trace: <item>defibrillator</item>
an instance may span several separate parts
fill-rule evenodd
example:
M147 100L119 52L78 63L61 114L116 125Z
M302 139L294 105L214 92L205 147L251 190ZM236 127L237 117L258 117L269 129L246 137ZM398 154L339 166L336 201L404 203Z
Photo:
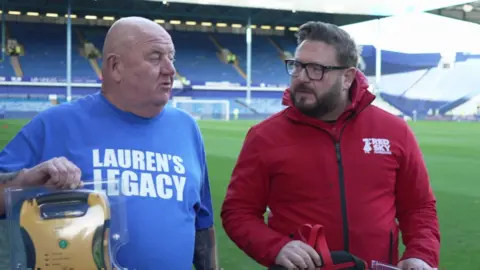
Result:
M101 269L112 270L109 249L110 210L107 198L102 194L85 190L62 191L38 195L23 202L20 211L19 223L26 254L26 269L59 270L96 270Z

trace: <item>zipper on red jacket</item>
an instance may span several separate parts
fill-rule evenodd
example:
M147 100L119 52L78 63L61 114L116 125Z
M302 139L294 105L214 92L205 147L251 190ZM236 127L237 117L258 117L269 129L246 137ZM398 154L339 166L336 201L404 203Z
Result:
M352 112L345 120L337 136L329 132L327 132L331 137L335 146L336 155L337 163L339 174L339 181L340 195L342 218L342 227L344 242L343 240L344 251L349 252L350 247L349 246L349 227L346 197L345 184L344 174L344 170L342 162L342 158L340 144L342 135L349 121L369 106L367 105L356 112ZM325 129L321 128L322 130L326 131Z
M340 145L342 135L348 123L356 114L352 112L346 119L337 137L332 136L335 146L336 155L339 177L340 198L341 206L342 220L342 224L344 243L343 243L345 251L349 252L349 227L347 206L344 173L344 169L342 161L341 148L341 143ZM360 112L364 110L362 109Z
M342 135L349 121L369 106L365 106L357 112L351 113L346 119L342 126L338 136L336 137L332 135L333 140L335 145L336 156L338 169L339 173L339 181L340 195L342 218L342 223L344 243L344 250L349 252L349 227L348 216L345 187L344 170L342 162L341 148L340 145Z
M342 162L342 158L340 146L340 136L339 139L335 141L335 147L337 160L337 164L339 173L339 179L340 197L341 205L342 221L344 244L344 250L348 252L349 250L349 227L347 211L347 207L345 187L344 174L344 170ZM341 129L343 130L345 126Z

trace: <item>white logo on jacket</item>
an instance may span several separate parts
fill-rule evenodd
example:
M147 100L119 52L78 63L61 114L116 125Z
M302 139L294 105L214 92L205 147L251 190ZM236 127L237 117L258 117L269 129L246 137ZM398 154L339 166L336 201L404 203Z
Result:
M391 154L390 147L390 142L388 139L376 138L365 138L363 139L364 145L363 150L366 154L370 154L373 151L374 154Z

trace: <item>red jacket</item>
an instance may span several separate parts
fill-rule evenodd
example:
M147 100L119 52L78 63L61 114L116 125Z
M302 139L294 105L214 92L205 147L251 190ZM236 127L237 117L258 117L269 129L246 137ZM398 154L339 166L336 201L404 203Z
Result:
M327 242L330 250L346 250L369 263L373 260L396 265L399 261L398 250L398 234L401 229L406 250L402 259L411 258L422 259L433 267L438 267L439 259L440 238L435 199L430 186L426 168L417 142L407 123L400 118L371 105L375 97L367 90L368 84L363 74L359 71L350 91L351 104L333 125L307 117L291 106L249 129L232 175L221 213L224 229L231 240L248 255L264 266L272 265L280 249L291 240L291 235L303 224L320 224L325 227ZM267 226L264 222L264 214L267 204L272 213ZM284 105L291 105L287 91L284 96Z

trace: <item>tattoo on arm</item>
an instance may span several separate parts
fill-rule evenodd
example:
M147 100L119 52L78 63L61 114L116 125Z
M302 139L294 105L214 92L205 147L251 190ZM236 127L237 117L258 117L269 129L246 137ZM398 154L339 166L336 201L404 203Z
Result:
M13 172L11 173L0 173L0 184L4 184L12 181L18 176L19 172Z
M196 233L195 242L194 259L193 263L196 270L208 270L217 269L217 258L216 249L215 234L213 226L212 228L197 230Z

